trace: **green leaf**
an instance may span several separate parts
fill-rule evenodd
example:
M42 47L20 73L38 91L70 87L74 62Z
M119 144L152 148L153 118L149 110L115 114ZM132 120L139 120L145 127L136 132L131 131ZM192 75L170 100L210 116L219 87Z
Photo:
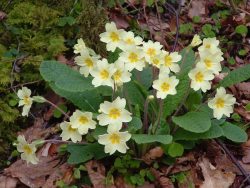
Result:
M249 79L250 77L250 64L248 64L246 65L241 67L230 72L219 84L220 86L224 87L228 87L235 84L242 82Z
M91 83L91 78L84 78L80 73L76 71L64 64L60 63L56 61L45 61L41 64L40 68L40 72L45 81L47 81L51 83L55 83L56 86L60 89L62 89L66 91L75 92L81 92L94 89L94 88Z
M175 157L182 156L184 151L184 148L181 144L174 142L172 143L168 146L168 153L171 157Z
M245 107L246 110L249 111L250 111L250 103L248 103Z
M152 85L153 80L152 69L151 67L147 67L145 68L141 71L134 70L132 73L132 80L136 80L141 84L147 89L151 87Z
M168 144L172 142L172 136L170 135L155 135L139 134L134 134L133 133L132 138L137 144L152 143L157 142L164 144Z
M178 76L177 77L180 81L176 88L177 92L177 94L172 96L166 96L168 97L164 100L163 111L163 118L170 115L176 110L179 105L184 99L186 95L189 90L190 81L188 75L188 73L192 68L195 62L195 56L194 51L190 48L186 48L181 51L182 59L179 64L180 64L181 70Z
M201 17L199 16L193 16L192 20L193 20L194 23L199 23L201 19Z
M210 24L204 24L206 25L202 26L202 30L206 37L215 37L215 34L213 30L212 29L212 25Z
M243 36L246 36L248 32L248 28L244 25L238 25L235 29L235 33L237 33Z
M97 112L99 108L100 103L102 102L102 98L99 93L91 91L79 92L74 92L66 91L57 87L54 83L51 83L50 86L57 94L71 101L71 102L82 110L87 111L93 112Z
M119 58L119 54L123 51L121 49L117 48L116 49L114 52L109 52L108 54L108 58L107 59L109 63L113 63Z
M123 87L124 92L127 100L130 103L134 105L139 105L140 109L143 110L144 103L147 96L146 92L142 86L138 83L135 81L130 81L129 83L125 83Z
M69 164L76 164L83 163L93 158L94 158L97 160L104 158L105 157L109 155L107 154L105 154L104 151L104 147L98 143L94 143L92 144L85 145L75 144L71 144L67 146L67 151L71 153L70 154L68 161Z
M222 127L224 134L224 135L226 138L235 142L246 142L248 138L248 136L246 132L244 130L237 126L228 122L225 122Z
M241 56L245 56L246 55L248 51L244 49L242 49L238 51L238 54Z
M174 138L174 140L193 140L206 139L210 139L217 138L223 136L223 131L221 127L219 125L212 123L212 124L211 128L207 131L203 133L196 133L190 132L180 128L176 132L173 136Z
M129 122L128 125L128 132L133 133L134 133L142 128L142 123L141 119L137 117L133 117L132 119L133 120Z
M192 91L189 95L186 101L185 102L185 106L186 106L188 110L195 110L195 106L200 105L202 101L202 96L201 92L198 91L194 92L196 91Z
M188 131L198 133L202 133L208 131L211 126L211 121L209 117L206 113L200 112L189 112L185 114L186 115L176 117L172 117L173 122L182 128Z

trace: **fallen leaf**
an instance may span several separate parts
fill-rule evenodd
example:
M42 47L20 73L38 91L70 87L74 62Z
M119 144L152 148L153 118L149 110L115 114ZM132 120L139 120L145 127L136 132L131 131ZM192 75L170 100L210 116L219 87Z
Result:
M18 160L15 162L8 168L4 170L4 175L15 178L19 179L22 183L32 188L44 187L45 188L52 188L56 187L55 182L60 179L64 179L65 178L65 183L69 183L73 180L68 178L64 177L66 173L68 174L73 172L71 166L66 163L60 164L61 159L57 157L42 157L40 152L38 155L37 155L39 159L39 163L37 165L27 164L26 161L20 160Z
M92 160L88 162L84 165L86 166L89 177L92 183L94 188L105 188L107 187L105 183L105 167L100 162L93 160ZM116 187L114 185L109 185L108 187L112 188Z
M164 175L164 174L157 170L153 168L150 169L150 170L155 177L157 181L154 182L160 185L160 186L161 187L164 188L174 188L174 186L171 180L165 176ZM160 187L157 184L156 187Z
M236 86L238 90L238 92L241 94L239 95L243 95L247 98L245 99L250 99L250 82L243 82L236 85Z
M115 178L115 186L118 188L133 188L133 186L126 183L123 177L121 176L117 176L119 177Z
M234 173L230 172L222 172L222 171L217 169L211 164L207 158L203 157L201 161L199 163L199 167L200 165L203 175L204 179L205 179L203 183L200 187L201 188L229 188L233 183L236 176Z
M0 175L0 188L16 188L18 181L18 179L16 178L9 177L2 175Z
M198 16L202 17L202 16L206 15L206 1L202 0L193 0L191 4L191 6L188 11L188 17L192 19L194 16Z
M156 147L152 149L147 152L142 158L146 164L150 165L155 160L158 158L162 157L164 153L161 147Z
M234 111L243 117L245 120L250 121L250 112L246 111L246 109L242 106L238 106L234 108Z

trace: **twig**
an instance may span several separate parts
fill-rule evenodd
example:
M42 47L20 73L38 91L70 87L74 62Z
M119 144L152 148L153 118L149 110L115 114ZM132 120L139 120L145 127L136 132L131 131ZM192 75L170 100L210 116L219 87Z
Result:
M50 104L50 105L54 107L63 114L65 115L63 116L67 116L65 117L70 118L70 116L66 113L59 107L57 105L46 99L46 102Z
M17 55L13 63L10 77L11 87L11 89L14 90L12 91L16 93L15 87L14 89L13 87L13 83L15 79L14 78L14 71L16 64L18 60L18 59ZM20 42L18 38L17 37L18 45L17 50L17 54L19 54L20 48Z
M43 81L41 80L37 80L35 81L23 83L13 86L11 87L13 88L8 88L7 90L14 88L23 87L21 86L30 85Z
M47 139L49 140L44 140L44 142L49 143L56 143L69 144L86 144L88 143L81 141L83 142L79 142L75 143L71 141L56 140L52 139Z
M221 147L230 158L232 161L238 168L245 177L247 180L246 180L248 183L249 185L250 183L249 175L246 171L240 164L238 161L232 154L226 146L221 140L217 139L216 140L216 141Z
M181 4L180 0L178 2L178 8L176 11L175 9L172 5L167 2L166 2L165 6L164 4L162 5L166 8L164 9L167 9L166 5L169 7L173 14L174 13L176 17L176 32L174 44L172 50L172 52L174 52L176 48L178 42L179 34L179 15L181 8Z

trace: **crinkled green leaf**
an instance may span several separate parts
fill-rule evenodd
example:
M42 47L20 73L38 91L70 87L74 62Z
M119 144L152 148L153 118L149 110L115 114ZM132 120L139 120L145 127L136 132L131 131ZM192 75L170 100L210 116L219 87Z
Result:
M224 87L228 87L230 86L244 81L250 79L250 64L248 64L244 66L236 69L230 72L219 84L220 86Z
M181 128L179 128L173 136L174 138L174 140L193 140L206 139L210 139L217 138L223 136L223 132L222 128L218 125L213 123L209 130L203 133L196 133L190 132Z
M93 158L94 158L97 160L101 159L107 156L109 154L104 153L104 147L98 143L94 143L92 144L83 145L77 144L71 144L67 146L67 151L71 153L70 154L68 161L69 164L76 164L83 163Z
M210 118L206 113L200 112L189 112L181 116L176 117L172 117L173 122L182 128L188 131L197 133L201 133L205 132L209 130L211 126L211 122Z
M59 95L71 101L71 102L82 110L93 112L97 112L99 108L99 106L102 101L102 99L99 93L91 91L78 92L74 92L66 91L57 87L55 84L51 83L50 85L53 90Z
M66 91L75 92L81 92L94 89L94 88L91 83L91 79L90 77L86 78L76 71L64 64L60 63L56 61L45 61L41 64L40 68L40 72L45 81L49 81L47 82L53 83L60 89L62 89Z
M224 135L226 138L235 142L246 142L248 138L248 136L246 132L244 130L237 126L228 122L225 122L222 127Z
M132 138L137 144L152 143L157 142L164 144L168 144L172 142L172 136L170 135L155 135L139 134L134 134L133 133Z

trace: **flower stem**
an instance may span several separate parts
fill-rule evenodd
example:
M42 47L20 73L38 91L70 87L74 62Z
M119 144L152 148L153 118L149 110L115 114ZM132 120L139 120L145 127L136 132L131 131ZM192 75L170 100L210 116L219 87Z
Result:
M159 111L155 125L154 129L152 130L153 134L155 134L160 125L161 118L163 110L163 106L164 102L162 99L160 99L159 104Z
M65 117L69 118L71 117L67 114L59 107L57 105L46 99L45 99L47 103L48 103L59 111L63 114L64 114Z

